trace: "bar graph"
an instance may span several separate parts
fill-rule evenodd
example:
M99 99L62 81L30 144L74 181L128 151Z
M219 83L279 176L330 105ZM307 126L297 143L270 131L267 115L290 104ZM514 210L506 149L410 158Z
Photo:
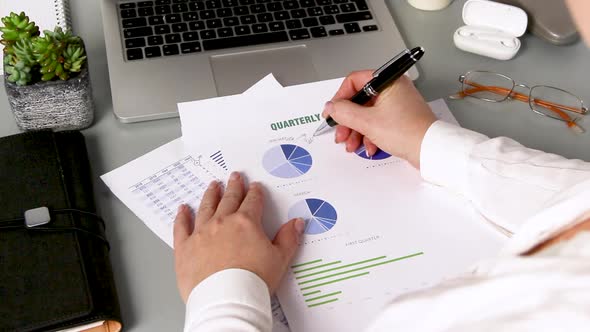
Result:
M308 308L313 308L318 307L339 301L343 291L331 289L329 291L326 286L338 285L349 280L368 276L375 269L385 265L413 258L423 255L425 253L421 251L403 256L392 258L384 255L349 263L344 262L340 260L326 261L323 259L318 259L296 264L291 266L291 271L296 282L299 287L302 296Z

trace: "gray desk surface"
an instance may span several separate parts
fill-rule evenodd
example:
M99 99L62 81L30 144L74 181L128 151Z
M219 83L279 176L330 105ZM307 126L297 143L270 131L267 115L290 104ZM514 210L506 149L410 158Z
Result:
M103 174L181 135L178 118L133 124L121 124L113 117L102 26L98 1L71 1L75 31L84 38L88 49L91 74L97 111L95 125L84 131L95 178L95 191L100 211L107 223L108 236L111 242L111 256L127 331L181 331L184 319L184 308L176 290L172 250L145 227L141 221L113 196L98 177ZM557 86L573 91L590 102L590 90L587 76L590 71L590 52L581 41L571 46L556 47L528 34L522 38L523 46L516 58L510 61L499 61L462 52L453 46L452 37L454 30L462 24L461 13L463 0L455 0L450 7L438 12L423 12L410 7L405 0L387 0L391 3L392 14L408 46L424 46L428 53L419 64L421 77L416 84L427 100L444 97L458 90L457 77L470 69L487 69L507 74L522 82ZM585 121L589 132L583 135L571 134L562 123L541 118L528 110L528 105L515 101L502 104L485 104L467 100L447 102L453 113L463 126L491 136L506 136L514 138L528 146L574 158L590 160L590 119ZM4 90L0 88L0 135L4 136L18 132L8 105Z

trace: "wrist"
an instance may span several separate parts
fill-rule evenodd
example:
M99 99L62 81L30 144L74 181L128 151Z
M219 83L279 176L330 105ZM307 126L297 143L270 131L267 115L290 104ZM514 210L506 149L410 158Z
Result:
M422 144L427 133L430 127L436 122L436 118L426 119L417 125L413 130L414 136L412 140L413 144L409 145L410 148L405 158L412 166L419 170L420 168L420 158L421 154Z

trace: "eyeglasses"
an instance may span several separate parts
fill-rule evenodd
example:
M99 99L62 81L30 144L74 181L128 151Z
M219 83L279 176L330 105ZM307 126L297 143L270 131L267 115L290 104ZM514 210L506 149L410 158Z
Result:
M531 110L537 114L542 116L561 121L566 123L569 128L581 133L586 132L578 123L581 117L572 117L569 113L576 113L584 116L588 111L583 102L579 97L565 90L554 87L542 85L537 85L530 87L524 84L517 83L511 78L505 75L498 73L486 71L470 71L458 78L462 85L463 90L449 97L452 99L462 99L465 97L471 97L490 102L502 102L508 100L517 100L528 103ZM522 88L528 90L528 95L514 91L516 87Z

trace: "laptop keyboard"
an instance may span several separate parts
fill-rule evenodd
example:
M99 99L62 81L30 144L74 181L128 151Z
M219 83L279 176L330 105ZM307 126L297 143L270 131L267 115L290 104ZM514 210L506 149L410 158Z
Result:
M324 38L379 30L366 0L155 0L119 3L120 20L125 49L125 59L130 60L137 60L254 45L318 38Z

